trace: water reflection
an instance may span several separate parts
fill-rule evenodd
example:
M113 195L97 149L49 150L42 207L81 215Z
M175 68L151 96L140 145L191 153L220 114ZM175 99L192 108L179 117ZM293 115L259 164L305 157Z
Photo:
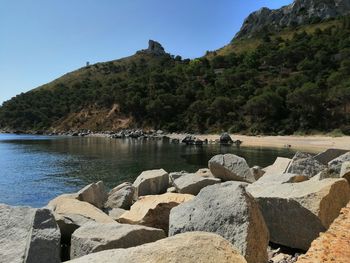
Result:
M85 185L94 181L103 180L108 187L112 187L124 181L133 181L143 170L163 168L169 172L173 171L186 170L192 172L200 168L207 167L207 162L213 155L221 153L233 153L244 157L250 165L259 165L263 167L272 163L277 156L290 157L294 154L289 149L242 148L213 145L209 145L201 147L170 144L157 141L120 140L101 138L54 137L34 136L0 135L0 203L27 205L39 207L46 204L48 200L62 193L73 192Z

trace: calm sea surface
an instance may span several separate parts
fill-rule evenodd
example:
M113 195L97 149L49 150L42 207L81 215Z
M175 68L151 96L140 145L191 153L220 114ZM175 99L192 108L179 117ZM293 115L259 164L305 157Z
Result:
M155 141L120 140L103 138L54 137L0 134L0 202L12 205L27 205L37 207L45 206L49 200L60 194L73 192L92 182L103 180L109 189L125 181L132 182L143 170L163 168L169 172L184 170L193 172L200 168L207 167L207 162L213 155L221 153L234 153L243 157L248 161L249 165L259 165L263 167L272 163L277 156L291 157L294 153L287 149L246 148L226 147L215 145L210 145L199 147L172 144Z

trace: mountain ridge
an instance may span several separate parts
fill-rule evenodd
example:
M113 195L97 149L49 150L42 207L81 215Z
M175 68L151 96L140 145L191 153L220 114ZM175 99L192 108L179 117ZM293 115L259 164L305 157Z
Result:
M289 5L284 6L278 9L271 10L271 9L264 7L250 14L244 21L240 30L236 35L234 39L250 38L264 31L278 31L285 27L302 25L307 23L323 21L329 19L350 14L350 0L296 0Z

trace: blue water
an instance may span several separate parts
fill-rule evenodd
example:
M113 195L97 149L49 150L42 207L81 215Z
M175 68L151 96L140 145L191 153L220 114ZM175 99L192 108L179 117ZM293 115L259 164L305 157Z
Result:
M191 172L207 166L207 162L213 155L221 153L235 153L245 158L250 165L259 165L263 167L271 164L277 156L291 157L294 153L287 149L247 148L243 147L239 148L211 145L200 147L170 144L157 141L118 140L105 138L55 137L22 135L0 134L0 202L12 205L26 205L36 207L46 206L47 202L60 194L74 192L92 182L103 180L109 189L125 181L132 182L143 170L163 168L169 172L185 170Z

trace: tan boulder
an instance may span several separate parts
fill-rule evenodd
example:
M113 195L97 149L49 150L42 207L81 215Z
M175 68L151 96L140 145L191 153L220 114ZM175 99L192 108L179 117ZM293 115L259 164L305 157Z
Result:
M140 262L145 263L198 263L202 262L209 263L246 263L244 257L239 254L238 250L234 247L226 240L218 235L212 233L196 232L191 232L178 235L140 246L126 249L119 249L109 250L91 254L68 262L71 263L113 263L117 262L130 263Z
M270 241L289 247L305 250L309 248L312 241L317 237L319 233L325 231L336 217L339 215L339 211L347 204L350 198L350 190L349 185L346 180L329 178L320 181L317 175L310 180L298 183L280 183L262 184L256 183L248 186L247 191L251 193L258 202L266 223L269 229L270 235Z
M329 228L325 233L321 233L317 239L313 241L310 248L306 254L302 256L298 259L297 263L324 263L328 262L347 263L350 261L350 202L346 207L342 209L339 217L333 222Z
M194 196L187 194L168 193L161 195L153 195L141 197L137 202L132 205L130 211L125 212L124 214L119 217L118 222L122 223L133 224L138 224L151 227L163 229L167 234L169 226L169 218L170 210L175 207L182 203L192 200Z
M113 219L91 204L74 199L72 195L62 195L50 201L46 207L53 211L56 221L60 228L62 236L63 241L69 243L72 233L78 228L84 224L88 222L109 223L116 223Z
M163 230L159 229L136 225L122 224L117 223L109 224L102 224L93 222L84 225L75 231L72 236L71 244L70 257L71 259L84 256L85 255L101 251L112 249L133 247L148 243L153 242L166 237L166 236Z
M288 158L286 158L278 157L272 165L265 168L265 172L264 176L277 174L281 174L285 173L289 165L292 160Z

